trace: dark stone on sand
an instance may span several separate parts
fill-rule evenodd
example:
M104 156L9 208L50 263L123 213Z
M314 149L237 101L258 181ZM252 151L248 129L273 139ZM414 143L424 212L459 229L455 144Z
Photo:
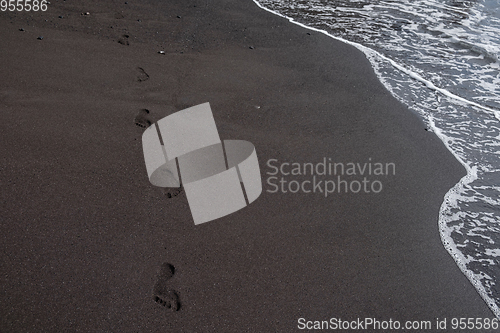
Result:
M44 37L42 36L37 37L38 40L43 40Z
M254 49L254 47L253 46L249 46L249 49Z
M177 14L177 18L181 19L180 18L182 17L178 15Z
M24 32L26 30L24 28L20 28L19 31Z
M64 17L61 15L59 16L57 17L61 19Z

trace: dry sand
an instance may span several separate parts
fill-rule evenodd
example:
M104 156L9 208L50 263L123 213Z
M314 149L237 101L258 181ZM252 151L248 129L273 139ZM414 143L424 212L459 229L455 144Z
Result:
M444 195L466 172L422 122L389 94L379 82L364 55L352 47L294 25L261 9L250 0L150 1L52 1L45 13L0 13L0 114L3 134L0 143L1 216L0 332L291 332L299 329L297 319L315 320L373 318L380 320L432 320L457 317L492 318L492 313L444 249L438 233L438 212ZM133 122L151 123L175 111L210 101L221 138L248 140L255 145L260 163L264 190L260 198L245 209L215 221L194 226L184 192L171 194L149 184L142 155L141 129ZM267 160L319 163L325 157L342 162L382 161L396 163L396 175L383 178L384 190L378 194L338 194L334 195L269 193ZM152 291L164 288L170 302L180 301L178 312L156 303Z

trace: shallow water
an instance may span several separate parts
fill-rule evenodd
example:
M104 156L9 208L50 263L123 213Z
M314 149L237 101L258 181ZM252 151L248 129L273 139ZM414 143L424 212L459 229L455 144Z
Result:
M312 28L321 30L335 37L352 43L363 51L371 62L379 78L395 97L418 113L466 168L468 173L445 197L440 212L439 227L444 246L496 315L500 318L500 87L500 0L465 1L453 0L402 0L396 1L328 0L258 0L258 4L269 10Z

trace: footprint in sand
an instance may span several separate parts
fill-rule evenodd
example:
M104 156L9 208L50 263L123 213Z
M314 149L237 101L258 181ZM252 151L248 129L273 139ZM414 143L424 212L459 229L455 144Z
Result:
M178 294L175 290L168 288L168 282L173 276L175 272L174 266L168 263L163 263L161 266L157 276L157 280L154 286L153 291L153 298L156 303L172 311L179 311L181 306L180 299Z
M163 188L162 190L164 194L167 198L172 198L177 196L184 191L182 185L181 187L169 188Z
M123 34L121 38L118 39L118 43L122 44L123 45L128 45L126 46L130 45L128 38L131 37L127 34Z
M135 125L142 128L148 128L153 122L153 121L150 115L150 111L147 109L141 109L137 115L136 116L134 120ZM181 186L182 187L166 188L162 188L162 191L164 195L168 198L172 198L177 196L183 192L183 187Z
M145 70L141 67L137 67L137 74L138 72L137 79L140 83L141 82L145 81L149 79L149 76Z
M145 128L151 126L152 122L152 121L149 114L150 113L148 109L141 109L134 119L135 124L140 127Z

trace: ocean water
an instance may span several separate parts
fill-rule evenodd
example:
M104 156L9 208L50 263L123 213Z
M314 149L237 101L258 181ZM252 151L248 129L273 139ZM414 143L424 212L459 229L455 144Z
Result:
M381 81L395 97L419 114L467 170L467 175L446 194L440 212L439 229L444 246L498 318L500 318L500 36L500 0L478 0L474 1L452 0L306 0L254 0L259 6L276 14L286 17L295 23L320 31L358 47L369 59Z

